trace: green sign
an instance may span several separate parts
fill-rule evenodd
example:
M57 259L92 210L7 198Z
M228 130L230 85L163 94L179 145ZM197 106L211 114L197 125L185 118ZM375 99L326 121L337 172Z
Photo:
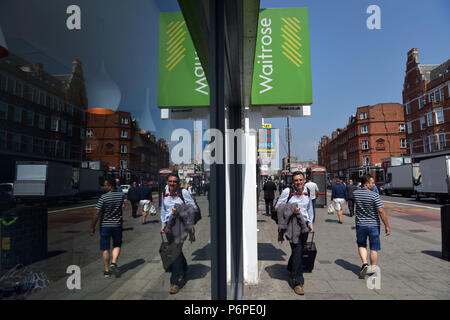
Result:
M159 108L176 107L188 107L209 106L209 87L207 82L205 73L202 67L191 38L184 19L181 12L160 13L159 32L158 102Z
M279 9L264 9L260 11L259 17L253 76L251 101L252 105L307 105L312 104L312 93L308 12L307 8L283 8Z

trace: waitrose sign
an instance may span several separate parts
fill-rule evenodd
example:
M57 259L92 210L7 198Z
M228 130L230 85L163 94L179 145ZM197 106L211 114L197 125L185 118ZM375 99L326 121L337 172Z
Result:
M209 97L209 87L207 82L205 73L202 67L191 38L184 19L181 12L160 13L159 32L158 102L159 108L176 107L194 107L209 106L210 102Z
M312 93L308 12L307 8L283 8L281 9L265 9L260 11L254 65L251 101L252 105L289 105L312 104Z

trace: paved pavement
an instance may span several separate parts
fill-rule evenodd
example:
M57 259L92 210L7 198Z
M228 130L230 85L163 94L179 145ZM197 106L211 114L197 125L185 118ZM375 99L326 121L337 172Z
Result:
M440 211L432 208L428 209L393 203L385 203L392 231L389 237L381 236L381 251L378 264L381 270L380 289L368 289L366 280L358 279L361 263L357 250L354 218L348 217L348 208L344 209L344 223L340 226L336 215L328 215L326 208L316 208L315 240L318 252L313 273L304 273L305 281L305 296L299 296L294 293L289 282L289 277L286 267L290 254L290 248L287 242L280 243L276 241L277 227L269 217L263 215L264 206L261 200L258 218L259 265L260 283L256 286L245 286L244 299L277 299L282 300L297 299L301 300L332 299L380 299L384 300L403 299L450 299L450 262L441 259L441 244Z
M325 208L318 208L315 226L315 240L318 250L314 271L305 275L305 296L297 296L291 288L286 267L290 252L289 244L277 242L277 226L270 218L263 215L264 206L261 200L258 216L258 250L260 283L255 286L245 286L243 299L291 300L338 299L450 299L450 262L440 259L441 246L440 213L438 209L428 209L393 203L385 203L392 230L392 235L381 239L382 250L379 261L381 272L381 289L367 289L366 281L357 279L361 263L357 251L353 219L344 214L344 225L337 224L337 215L328 215ZM163 271L158 251L161 241L159 216L150 218L146 225L140 225L141 218L132 219L129 206L124 212L124 242L119 260L122 276L118 278L113 277L105 279L103 275L103 265L100 255L98 233L93 237L88 236L92 208L84 208L49 214L49 258L27 266L36 273L44 273L52 282L46 289L31 295L26 299L55 299L59 300L92 299L170 299L191 300L210 299L210 271L209 238L210 222L206 197L200 196L197 200L202 210L202 219L196 226L197 241L193 243L186 242L183 249L189 266L186 284L177 295L168 295L170 274ZM81 269L81 289L68 290L67 285L69 274L65 272L69 265L78 265Z

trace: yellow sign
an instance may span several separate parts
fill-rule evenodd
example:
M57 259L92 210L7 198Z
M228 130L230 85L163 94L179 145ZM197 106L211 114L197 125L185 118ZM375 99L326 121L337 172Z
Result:
M2 239L2 250L7 251L11 249L11 238L9 237L5 237L3 238Z
M265 124L263 124L263 128L266 129L271 129L272 127L273 126L269 123Z

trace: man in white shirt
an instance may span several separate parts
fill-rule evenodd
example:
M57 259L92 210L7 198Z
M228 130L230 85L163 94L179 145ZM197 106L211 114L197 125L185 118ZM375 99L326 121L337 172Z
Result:
M316 192L320 192L316 183L312 182L311 178L309 178L308 181L309 182L305 184L305 187L308 188L312 202L313 207L313 211L314 215L313 222L315 221L315 215L316 217L315 210L315 205L317 197Z

